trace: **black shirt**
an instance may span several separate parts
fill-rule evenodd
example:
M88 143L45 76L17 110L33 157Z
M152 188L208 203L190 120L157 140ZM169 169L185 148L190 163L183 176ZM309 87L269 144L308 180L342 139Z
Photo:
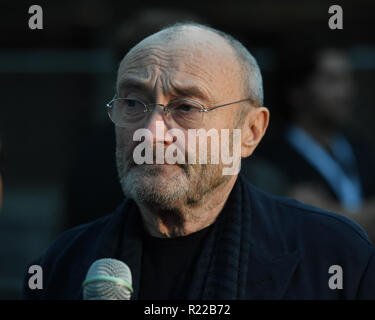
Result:
M216 223L187 236L172 238L157 238L151 236L144 230L143 244L141 278L139 299L148 300L162 300L185 299L187 294L194 270L194 266L208 235L213 229Z

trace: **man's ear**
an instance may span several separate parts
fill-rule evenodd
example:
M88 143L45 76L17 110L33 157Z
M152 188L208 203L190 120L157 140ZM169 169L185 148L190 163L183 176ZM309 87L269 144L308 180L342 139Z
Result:
M244 158L249 157L253 152L263 137L268 126L270 113L266 107L257 107L251 109L245 117L242 127L241 140L241 157Z

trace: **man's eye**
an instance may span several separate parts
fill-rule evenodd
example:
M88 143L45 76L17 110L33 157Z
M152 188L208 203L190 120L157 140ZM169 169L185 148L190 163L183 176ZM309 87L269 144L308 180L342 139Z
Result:
M130 107L136 107L137 105L137 101L133 100L127 100L126 103L127 106Z
M142 106L141 102L138 101L134 99L125 99L121 101L123 107L125 107L129 109L132 109L141 108Z
M196 108L188 104L180 104L177 108L178 111L186 112L186 113L194 111Z

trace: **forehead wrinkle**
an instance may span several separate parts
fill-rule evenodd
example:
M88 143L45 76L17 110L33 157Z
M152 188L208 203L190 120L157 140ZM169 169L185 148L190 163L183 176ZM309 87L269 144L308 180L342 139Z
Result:
M174 67L170 66L166 67L158 65L150 65L140 68L136 66L124 68L123 73L119 76L117 85L118 90L126 88L133 88L144 89L150 92L157 84L157 78L158 80L164 95L185 96L202 100L207 103L212 102L213 97L207 84L207 80L211 80L211 74L206 72L202 72L198 69L198 65L191 68L176 64Z
M136 61L142 59L145 57L159 56L158 52L165 55L169 53L165 46L153 44L147 44L142 45L142 43L140 43L133 48L127 53L123 59L123 63L131 63L138 62Z
M149 77L145 78L135 76L127 74L123 76L125 77L120 78L118 82L117 88L118 90L125 89L135 88L143 90L150 90L151 88L150 84Z
M123 89L131 87L146 87L144 88L150 87L153 81L153 77L159 72L151 71L149 67L140 69L135 67L131 68L126 68L126 66L123 70L119 70L117 80L117 89Z
M159 46L152 46L148 45L143 48L142 47L133 49L126 55L121 64L126 68L139 67L139 65L148 65L150 64L159 65L163 67L168 67L175 64L178 59L184 58L184 52L180 52L183 50L178 50L174 49L173 50L168 50L167 47Z
M210 86L214 83L218 75L230 77L236 67L233 63L223 65L219 62L228 59L232 60L233 55L228 57L228 50L220 50L216 43L209 41L196 42L185 44L179 40L168 42L163 45L153 43L149 43L133 48L123 60L119 73L120 79L124 77L120 73L132 73L141 74L144 81L153 82L155 86L157 77L153 73L158 73L160 77L161 85L164 94L174 93L192 96L202 99L213 104L214 100L211 93L212 89ZM202 67L202 58L209 61L210 67L206 68ZM192 76L192 79L188 79L182 74ZM199 88L202 90L194 90L194 86ZM237 61L233 61L235 65Z
M174 69L178 67L174 61L175 55L170 54L167 50L159 50L159 53L155 48L150 51L148 49L141 51L134 51L124 58L120 65L118 72L117 79L117 83L119 84L121 79L131 74L140 75L144 82L148 81L151 82L155 82L157 77L156 78L156 74L160 74L163 70L170 69Z
M175 78L169 78L168 81L169 87L171 87L173 92L180 96L184 96L198 99L206 103L212 102L213 98L210 92L203 83L197 83L197 81L185 79L181 81Z

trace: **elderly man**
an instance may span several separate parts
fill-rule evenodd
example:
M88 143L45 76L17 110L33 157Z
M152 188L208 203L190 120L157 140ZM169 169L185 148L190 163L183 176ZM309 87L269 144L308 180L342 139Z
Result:
M116 96L108 105L108 111L116 129L118 174L126 199L113 214L66 232L58 239L36 263L42 266L44 276L43 289L30 290L25 280L25 298L46 299L82 299L82 283L91 264L99 258L114 258L125 262L131 269L134 291L131 299L360 299L375 298L375 251L364 232L355 224L346 218L284 198L271 196L256 189L235 170L232 174L222 174L228 165L222 159L217 163L158 163L154 152L151 157L152 164L137 164L136 149L140 144L164 151L175 142L179 148L183 144L180 138L178 144L173 133L158 135L160 127L165 131L176 129L184 133L192 129L217 130L222 138L226 129L234 136L235 130L240 130L240 140L227 143L233 150L233 159L250 156L262 138L268 125L269 112L263 105L262 79L256 61L238 41L219 31L197 24L177 24L150 36L131 49L121 63L118 71ZM211 139L207 147L208 155L219 148ZM138 129L146 129L153 134L135 138ZM190 145L184 152L184 159L196 148Z

